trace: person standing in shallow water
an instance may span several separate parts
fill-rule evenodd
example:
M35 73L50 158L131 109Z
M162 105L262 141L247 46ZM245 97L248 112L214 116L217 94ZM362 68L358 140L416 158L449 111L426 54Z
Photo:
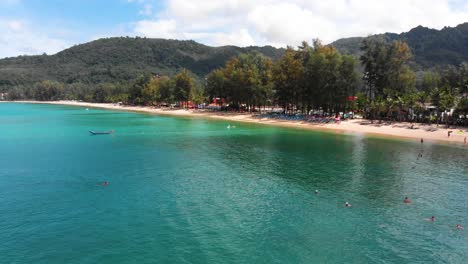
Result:
M420 141L422 143L420 144L424 143L424 141L422 137Z

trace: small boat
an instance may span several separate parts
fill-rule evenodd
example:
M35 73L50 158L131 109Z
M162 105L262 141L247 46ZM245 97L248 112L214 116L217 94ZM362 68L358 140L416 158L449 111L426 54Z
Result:
M100 135L111 134L115 131L114 130L110 130L108 131L88 131L93 135Z

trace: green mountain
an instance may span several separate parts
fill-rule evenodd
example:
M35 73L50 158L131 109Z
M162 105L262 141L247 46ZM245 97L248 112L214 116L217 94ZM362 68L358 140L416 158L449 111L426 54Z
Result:
M233 46L211 47L191 41L139 38L119 37L113 38L101 39L69 48L54 55L22 56L0 60L0 89L18 85L29 85L42 80L55 80L67 83L81 82L86 83L124 82L135 79L141 73L150 73L164 75L171 75L185 68L202 78L212 70L223 66L227 60L242 53L255 51L273 59L277 59L283 54L284 50L269 46L261 47L250 47L242 48Z
M164 75L172 75L184 68L188 69L201 79L212 70L223 66L227 60L242 53L255 51L273 59L277 59L284 53L284 49L277 49L271 46L242 48L233 46L211 47L191 41L139 38L120 37L114 38L101 39L69 48L54 55L24 56L0 59L0 91L5 90L12 86L21 85L29 86L36 82L44 80L54 80L66 83L73 83L78 82L91 84L104 83L124 83L132 81L141 73L150 73ZM441 30L436 30L419 26L405 33L399 34L389 33L370 36L370 38L382 38L388 41L401 40L408 43L414 54L413 65L416 70L420 70L449 64L456 65L468 60L468 22L453 28L447 27ZM356 37L337 40L332 44L343 52L359 56L362 37Z
M419 26L407 32L399 34L389 33L369 36L368 38L381 38L387 41L401 40L408 43L413 53L413 62L416 69L424 69L446 65L459 65L460 63L468 61L468 22L454 27L446 27L440 30L430 29L426 27ZM331 44L342 52L359 56L361 52L360 49L361 42L366 38L360 37L339 39Z

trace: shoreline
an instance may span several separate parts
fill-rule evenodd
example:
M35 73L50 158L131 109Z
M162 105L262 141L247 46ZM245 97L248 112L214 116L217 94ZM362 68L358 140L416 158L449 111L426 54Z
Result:
M419 141L422 137L426 141L438 142L453 145L464 146L464 138L468 136L468 128L454 128L446 129L443 124L439 126L426 124L414 123L414 127L412 130L409 123L397 122L390 124L383 123L379 124L376 120L373 125L369 120L361 119L356 119L343 121L339 124L322 124L297 121L291 121L261 118L255 118L251 113L218 112L178 109L167 109L155 108L144 106L125 106L109 103L95 103L71 101L0 101L0 103L21 103L42 104L63 105L105 109L121 111L126 111L171 116L190 117L221 120L255 124L319 131L333 132L339 134L362 134L390 138L411 139ZM447 135L448 131L454 131L449 138ZM458 134L459 129L463 131L463 134Z

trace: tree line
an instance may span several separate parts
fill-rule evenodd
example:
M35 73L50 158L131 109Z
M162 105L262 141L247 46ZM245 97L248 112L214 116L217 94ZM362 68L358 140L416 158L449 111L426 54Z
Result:
M363 79L365 84L359 97L363 99L361 105L365 105L364 112L369 119L429 122L427 123L444 121L448 124L450 122L460 122L464 125L468 124L467 119L461 120L457 117L461 115L467 116L468 112L468 63L463 63L457 67L451 66L423 73L422 77L418 80L409 65L412 54L410 49L406 43L399 41L389 43L379 40L365 40L361 48L362 54L360 59L364 70Z
M362 41L360 58L340 53L336 48L316 40L310 45L305 41L297 48L288 47L282 57L274 61L256 52L241 54L228 60L223 67L214 70L202 79L185 69L173 76L162 76L150 74L141 75L133 81L92 85L81 83L64 84L60 82L47 80L36 83L32 87L18 86L10 90L8 95L9 99L59 100L63 99L96 102L121 102L132 105L147 105L156 106L176 104L186 108L190 103L197 104L213 102L213 98L220 99L232 110L240 110L255 111L264 107L281 107L285 113L294 114L300 113L307 114L318 111L331 114L352 111L362 112L364 116L371 119L428 122L455 122L456 116L468 114L468 64L464 63L456 67L452 66L418 75L410 67L412 54L408 45L400 41L389 42L374 38ZM449 116L446 112L456 110Z

